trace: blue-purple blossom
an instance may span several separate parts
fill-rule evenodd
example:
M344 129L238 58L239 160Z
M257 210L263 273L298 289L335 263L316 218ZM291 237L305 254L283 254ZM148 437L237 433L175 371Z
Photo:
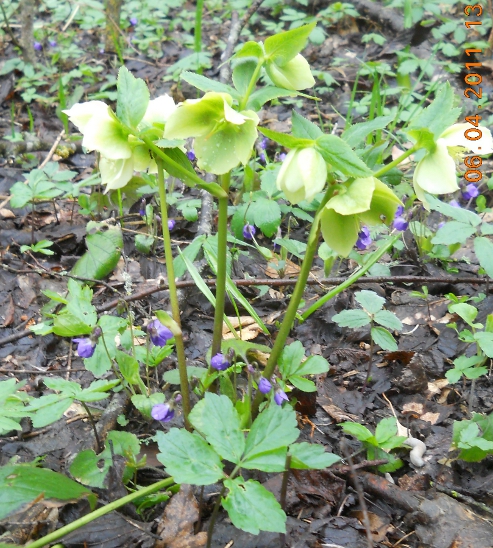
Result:
M156 420L164 422L168 422L172 420L175 414L174 410L169 404L165 403L166 404L158 404L154 405L151 411L151 416Z
M254 225L251 225L247 223L243 228L243 237L246 239L251 240L255 234L256 233L256 229Z
M56 47L57 45L57 44L56 40L50 39L48 42L50 47Z
M142 198L141 205L140 203L139 215L143 217L146 215L146 199L144 198Z
M404 231L407 229L409 224L407 220L403 217L394 217L393 226L394 228L399 231Z
M258 382L258 389L261 393L265 394L269 393L272 387L272 385L269 381L269 380L264 377L261 377Z
M363 250L370 246L373 240L372 239L368 227L364 226L363 226L361 230L358 234L358 240L356 241L356 245L359 250Z
M230 367L230 363L226 360L226 357L221 353L219 353L212 357L211 362L211 367L219 371L225 370L226 369Z
M77 352L80 357L85 358L91 358L94 353L96 346L90 338L74 338L71 342L77 343Z
M157 346L163 347L167 345L168 341L173 338L172 332L157 319L149 323L147 330L150 336L152 343Z
M287 155L286 153L280 153L279 156L279 160L282 162L286 159Z
M168 219L167 224L168 224L168 228L169 230L173 230L176 224L176 221L173 219Z
M35 41L33 45L34 49L37 51L41 51L42 49L42 44L39 42Z
M131 17L129 20L130 24L133 26L137 25L138 23L138 19L135 17Z
M196 156L193 150L190 150L186 152L187 159L188 158L191 162L194 161L196 158Z
M476 197L480 194L478 188L472 183L471 183L466 186L466 189L462 191L462 194L463 198L467 200L472 199Z
M449 205L453 206L451 207L461 208L461 207L458 201L454 199L449 202Z
M394 217L401 217L404 211L404 207L401 205L399 205L395 213Z
M274 400L277 405L282 405L283 401L289 401L289 399L285 392L279 387L275 389Z
M259 157L259 162L265 164L266 162L266 156L264 152L262 152L264 151L260 152Z
M262 150L265 150L267 148L268 140L266 137L263 137L261 140L259 145Z

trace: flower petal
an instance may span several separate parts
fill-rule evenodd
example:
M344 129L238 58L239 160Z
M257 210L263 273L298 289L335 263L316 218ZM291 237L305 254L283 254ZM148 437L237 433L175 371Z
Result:
M291 90L301 90L313 87L315 83L315 79L311 73L309 63L301 54L297 54L295 57L282 66L277 65L275 62L268 62L265 67L267 73L269 77L276 86Z
M131 158L132 150L128 142L128 137L123 131L123 129L119 122L112 117L107 112L103 115L93 116L86 125L83 133L84 135L82 145L90 151L95 150L99 151L105 158L113 160Z
M440 137L448 147L460 146L479 155L483 155L493 153L493 138L490 130L482 126L475 127L468 123L464 123L460 124L454 124L443 132ZM464 134L467 129L476 130L471 132L472 137L476 137L481 131L481 139L475 140L467 139Z
M423 191L432 194L445 194L454 192L459 189L457 182L456 172L456 168L454 160L450 155L445 141L439 137L435 151L425 156L418 163L415 169L413 180L414 187L418 197L418 188Z
M330 199L325 208L332 209L342 215L352 215L364 212L369 210L377 179L373 177L367 177L356 179L348 185L341 185L341 192Z
M132 178L134 170L134 164L133 157L126 159L112 160L102 157L99 163L100 173L101 171L102 184L106 186L105 193L112 190L124 187L129 181Z
M144 115L143 121L151 125L155 123L164 124L172 113L176 110L177 107L172 97L166 94L149 101L148 106Z
M332 209L325 208L321 217L321 228L323 237L328 246L343 257L347 257L351 251L358 238L359 228L359 221L357 215L341 215Z
M98 117L107 115L109 106L101 101L91 101L87 102L74 104L70 109L61 111L68 116L70 120L77 128L82 133L84 133L85 128L90 119L94 116Z

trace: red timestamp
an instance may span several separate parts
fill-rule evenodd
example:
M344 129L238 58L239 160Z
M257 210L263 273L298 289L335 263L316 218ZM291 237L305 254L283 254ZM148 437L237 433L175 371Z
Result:
M464 64L467 73L464 78L464 82L468 87L464 91L464 96L470 99L482 99L482 75L476 70L483 66L481 62L469 62ZM478 183L482 178L482 173L479 169L482 164L482 160L479 155L465 157L464 164L468 169L464 175L467 182L472 183ZM464 120L472 126L464 131L464 136L467 140L472 141L480 140L482 136L482 132L479 126L481 117L478 113L473 116L466 116ZM480 18L483 13L483 7L479 4L464 6L464 14L468 17L473 17ZM464 23L467 29L472 29L476 26L482 25L481 20L466 20ZM468 58L472 55L482 53L483 49L472 48L464 50ZM481 108L480 104L477 109Z

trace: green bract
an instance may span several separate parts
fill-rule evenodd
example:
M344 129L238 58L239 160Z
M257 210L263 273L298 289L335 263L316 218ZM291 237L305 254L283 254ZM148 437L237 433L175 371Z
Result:
M285 64L281 66L273 62L266 62L265 68L269 77L275 85L284 88L291 90L301 90L313 87L315 83L315 79L311 73L310 66L307 60L301 54L297 54L296 56Z
M338 186L333 196L327 203L321 217L321 228L324 239L331 248L342 256L347 256L356 242L360 228L360 223L371 225L383 223L389 224L393 219L398 206L402 203L393 192L383 183L374 177L358 178L350 182Z
M311 147L306 148L297 148L290 151L285 159L277 177L276 184L278 189L283 191L286 196L291 203L295 204L305 200L309 202L312 201L316 194L322 191L325 185L327 176L327 169L325 161L319 152Z
M257 126L259 122L257 114L252 111L237 112L231 106L233 99L228 93L208 92L201 99L184 101L171 115L166 124L163 136L167 139L182 139L190 137L195 137L194 149L200 168L217 175L225 174L240 163L246 164L251 156L252 148L257 137Z

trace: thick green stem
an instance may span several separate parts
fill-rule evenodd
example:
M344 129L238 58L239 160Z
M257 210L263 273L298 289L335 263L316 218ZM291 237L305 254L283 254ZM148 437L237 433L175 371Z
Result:
M204 0L197 0L195 15L194 43L194 51L199 54L202 50L202 20Z
M253 73L251 78L247 89L239 105L239 110L241 111L245 109L249 98L258 80L262 66L263 66L264 60L260 59Z
M415 145L406 151L400 156L395 160L387 164L378 171L373 174L373 177L378 178L380 177L398 165L404 160L411 155L422 148L421 146Z
M275 369L296 316L299 305L301 301L310 272L312 264L317 248L320 231L320 217L326 204L331 197L333 192L333 186L330 185L317 211L309 233L306 251L297 282L292 295L282 323L264 371L263 376L269 380ZM252 405L252 417L254 420L258 413L258 410L264 396L259 390L257 393Z
M217 259L216 292L215 296L216 300L211 356L214 356L221 351L221 346L225 303L226 287L227 263L227 244L228 200L227 193L229 189L230 181L230 173L220 176L221 187L225 192L227 197L218 199L218 221L217 244Z
M168 277L168 283L172 315L174 320L181 330L181 323L179 303L175 278L170 234L169 233L165 183L164 178L163 162L160 157L155 157L158 169L158 186L160 198L160 202L165 259ZM188 420L188 416L190 412L190 401L189 388L186 365L186 361L183 338L180 330L180 334L175 334L175 342L179 372L183 411L186 428L191 431L191 427Z
M77 520L29 544L30 548L41 548L50 544L58 540L64 536L113 511L139 498L153 493L161 489L166 489L174 483L173 478L167 478L147 487L139 490L104 506Z

